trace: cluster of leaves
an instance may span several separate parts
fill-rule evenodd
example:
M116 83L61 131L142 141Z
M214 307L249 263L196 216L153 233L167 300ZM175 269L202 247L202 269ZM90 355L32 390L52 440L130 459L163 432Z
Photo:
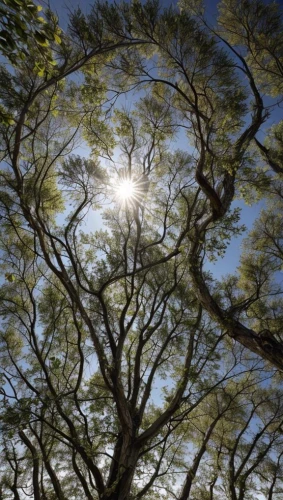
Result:
M248 2L232 0L222 0L219 6L219 18L220 32L231 44L240 48L250 67L257 77L258 81L264 92L268 92L273 97L282 95L282 60L283 48L282 25L282 10L280 4L275 2L267 4L263 1L254 0Z
M60 35L61 31L57 24L56 16L48 10L43 18L40 14L42 7L36 4L31 0L27 2L24 0L4 0L0 8L1 21L0 22L1 29L0 34L0 49L4 56L8 58L13 65L17 66L19 60L22 60L29 56L28 50L32 44L36 46L41 54L44 58L47 64L52 62L52 58L48 50L50 42L61 43Z

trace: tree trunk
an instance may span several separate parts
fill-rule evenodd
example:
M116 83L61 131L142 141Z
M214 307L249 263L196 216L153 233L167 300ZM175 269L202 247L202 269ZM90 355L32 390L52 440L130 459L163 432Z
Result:
M107 484L107 487L101 496L99 500L127 500L129 497L133 478L139 454L139 448L135 446L133 442L128 442L123 444L123 440L121 436L114 452L112 464L109 477Z
M207 431L205 435L201 446L193 461L193 463L187 473L185 481L181 494L177 500L188 500L189 498L192 485L194 479L201 460L206 450L207 444L209 440L213 430L215 427L220 417L218 417L210 426Z

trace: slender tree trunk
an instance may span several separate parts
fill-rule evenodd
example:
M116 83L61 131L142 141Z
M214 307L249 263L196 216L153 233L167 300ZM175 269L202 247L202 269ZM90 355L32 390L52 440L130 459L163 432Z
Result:
M13 500L20 500L19 494L17 490L17 488L14 484L11 488L11 490L14 494L14 496Z
M240 485L238 499L239 500L245 500L245 489L246 491L245 485L245 481L241 484Z
M273 500L273 493L277 477L276 476L275 474L274 476L268 492L268 499L266 500Z
M30 440L23 431L19 431L19 435L22 440L31 452L33 461L33 490L34 500L41 500L40 488L39 483L39 459L37 451L35 447Z
M221 416L218 416L210 426L205 434L202 444L198 452L195 457L192 465L188 471L186 477L182 492L178 500L188 500L189 498L192 485L194 479L201 460L206 450L206 447L212 433L217 423Z
M234 481L232 478L230 478L229 483L230 499L233 500L238 500L235 486Z
M79 479L81 483L87 500L94 500L94 499L89 490L87 482L80 470L79 467L76 462L75 449L73 452L72 458L72 462L74 470Z
M57 496L58 500L67 500L63 493L60 482L54 470L51 465L49 460L45 457L44 460L45 466L51 480L52 484L52 485Z
M217 475L212 482L210 484L209 490L210 496L210 500L213 500L214 496L214 487L217 481L218 477Z

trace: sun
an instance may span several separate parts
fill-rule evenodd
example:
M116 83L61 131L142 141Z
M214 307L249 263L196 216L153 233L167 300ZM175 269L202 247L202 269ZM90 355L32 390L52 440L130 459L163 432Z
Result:
M134 206L140 201L141 195L139 187L138 182L130 177L126 177L122 176L118 181L114 188L116 200L123 205Z
M147 175L143 174L136 178L134 178L127 174L123 174L125 175L120 175L116 182L112 179L112 188L117 202L125 206L138 207L144 200L147 194L149 186L149 180Z
M123 179L117 184L116 191L117 197L122 201L129 201L135 197L135 185L132 179Z

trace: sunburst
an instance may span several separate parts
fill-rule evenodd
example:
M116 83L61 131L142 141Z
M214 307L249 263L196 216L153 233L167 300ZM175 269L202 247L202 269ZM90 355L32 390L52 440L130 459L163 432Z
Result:
M148 190L149 182L147 175L141 175L138 179L134 179L130 176L121 176L118 181L114 188L115 196L118 201L123 204L126 205L134 206L141 203L146 195Z
M117 184L116 191L117 196L121 201L125 201L125 202L129 201L135 197L136 192L136 188L135 184L132 179L128 178L124 178Z

